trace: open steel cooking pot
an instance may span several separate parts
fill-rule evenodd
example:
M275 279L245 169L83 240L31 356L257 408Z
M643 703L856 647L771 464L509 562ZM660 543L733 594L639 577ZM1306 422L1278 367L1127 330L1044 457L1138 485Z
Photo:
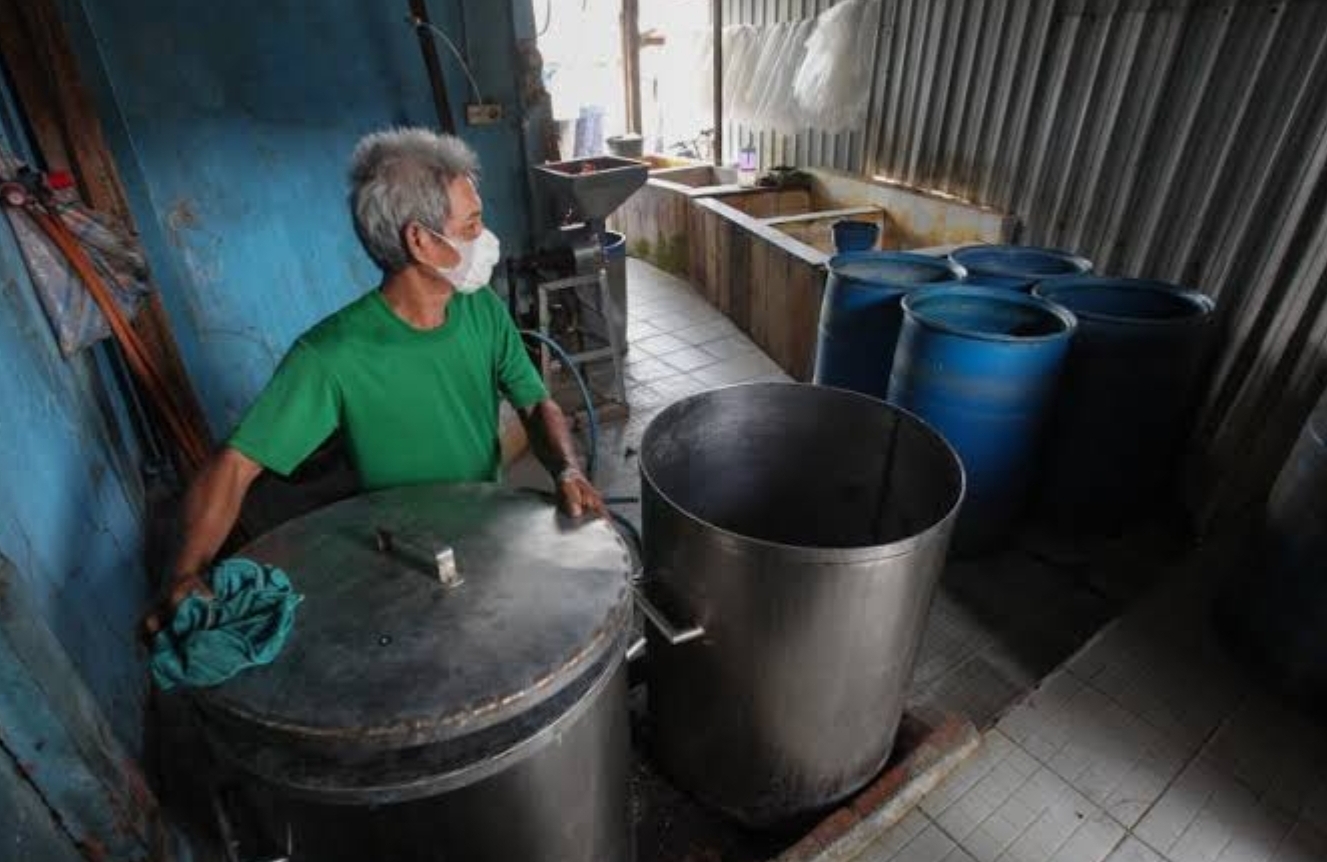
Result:
M640 601L649 619L646 677L657 759L673 781L692 795L750 825L767 826L815 812L856 791L880 770L889 756L925 621L965 487L962 466L950 446L921 420L882 401L842 390L796 384L758 383L710 391L677 402L658 414L645 432L641 457L645 578Z

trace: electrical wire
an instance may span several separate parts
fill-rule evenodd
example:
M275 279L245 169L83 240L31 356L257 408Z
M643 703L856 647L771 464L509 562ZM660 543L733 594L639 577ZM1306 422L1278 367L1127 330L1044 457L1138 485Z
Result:
M563 364L572 374L580 391L586 411L588 428L587 477L593 481L597 459L598 435L597 416L589 389L583 377L566 351L551 338L544 334L535 330L521 330L522 335L534 338L552 349L558 356Z
M408 16L406 20L417 29L427 30L433 35L441 39L451 51L458 61L471 86L475 102L479 103L484 101L477 84L463 56L446 33L433 23L425 21L415 16Z
M546 4L545 21L543 27L537 32L537 38L542 38L547 32L551 24L552 0L546 0Z

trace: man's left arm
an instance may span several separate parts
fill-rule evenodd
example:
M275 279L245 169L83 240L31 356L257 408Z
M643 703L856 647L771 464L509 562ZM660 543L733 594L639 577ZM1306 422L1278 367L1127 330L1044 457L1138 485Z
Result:
M488 292L483 298L488 302L496 345L495 368L499 388L518 413L537 458L554 479L560 508L572 517L579 517L587 511L604 517L607 513L601 495L588 480L577 457L567 418L550 396L523 343L520 335L497 295Z
M570 516L579 517L588 512L603 517L608 516L601 495L586 477L576 456L573 441L565 414L552 398L547 397L533 405L517 410L524 426L535 456L554 478L560 507Z

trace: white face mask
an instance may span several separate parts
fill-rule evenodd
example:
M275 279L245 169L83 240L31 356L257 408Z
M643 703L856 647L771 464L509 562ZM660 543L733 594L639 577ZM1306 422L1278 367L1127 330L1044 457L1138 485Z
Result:
M500 244L498 238L486 228L476 240L468 241L449 237L425 227L425 229L447 242L458 252L460 259L454 267L433 267L438 275L446 279L461 293L473 293L488 284L493 269L500 259Z

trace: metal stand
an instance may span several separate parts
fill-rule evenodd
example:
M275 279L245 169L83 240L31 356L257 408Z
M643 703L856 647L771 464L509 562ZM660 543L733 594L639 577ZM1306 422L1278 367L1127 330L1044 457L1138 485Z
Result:
M602 319L608 345L574 353L568 351L570 361L579 366L606 359L611 359L614 371L613 396L621 405L627 403L622 362L622 343L613 321L615 311L608 285L607 269L600 267L595 274L581 275L544 282L537 284L538 326L540 332L551 338L555 336L551 329L552 319L550 307L552 297L563 291L574 291L580 287L595 287L599 301L596 308L582 302L581 309L588 309ZM540 370L546 385L552 390L551 369L551 356L548 348L540 344Z

